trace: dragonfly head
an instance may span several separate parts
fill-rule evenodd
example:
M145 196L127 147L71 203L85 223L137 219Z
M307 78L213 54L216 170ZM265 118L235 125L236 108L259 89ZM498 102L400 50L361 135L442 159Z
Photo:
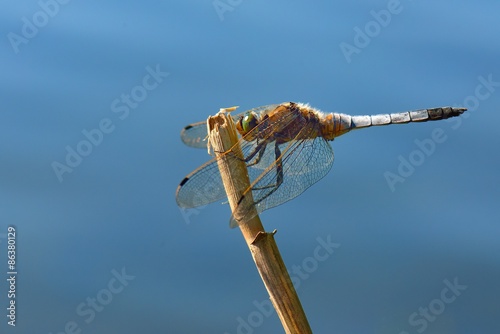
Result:
M249 113L246 113L240 118L236 124L236 127L239 133L243 136L247 134L258 125L259 122L256 114L252 112L247 112Z

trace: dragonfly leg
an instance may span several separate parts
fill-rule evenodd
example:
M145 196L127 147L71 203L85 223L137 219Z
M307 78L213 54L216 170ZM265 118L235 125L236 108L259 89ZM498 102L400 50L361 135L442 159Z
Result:
M275 143L276 173L276 183L268 185L261 187L255 187L251 189L254 190L262 190L270 188L272 188L271 190L256 202L256 204L262 201L268 197L272 194L280 187L283 182L284 177L283 174L283 164L281 156L281 152L277 143Z
M270 191L261 198L257 199L254 203L255 205L261 202L273 194L280 186L283 182L283 162L281 158L281 152L277 143L274 147L274 152L276 159L276 183L261 187L255 187L250 190L262 190L272 188ZM245 197L244 193L238 201L238 206L242 202Z
M249 167L258 164L263 156L264 155L267 144L267 142L265 141L257 145L253 152L250 154L245 158L245 162L247 163L247 167ZM255 156L258 152L258 154L254 161L250 162Z
M237 157L234 153L234 152L230 151L226 154L230 154L233 157L238 159L238 160L246 162L248 167L258 164L263 156L265 152L265 149L267 145L266 141L261 142L263 143L258 143L256 146L248 156L242 159ZM258 152L258 155L256 159L252 162L250 162L257 154Z
M238 160L247 163L247 167L252 166L258 164L263 155L264 154L267 143L263 141L263 143L257 145L247 157L242 158L238 157L232 150L226 152L226 155L230 156L230 157ZM248 163L250 161L254 158L257 153L258 153L258 155L254 162Z

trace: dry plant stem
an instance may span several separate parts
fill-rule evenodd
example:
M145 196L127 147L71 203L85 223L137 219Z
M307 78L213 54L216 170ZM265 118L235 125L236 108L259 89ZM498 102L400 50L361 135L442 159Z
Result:
M274 239L274 233L266 233L257 213L254 218L243 224L239 224L240 229L249 248L255 263L268 292L271 300L284 328L286 333L293 334L303 334L312 333L306 317ZM233 157L230 169L228 160L222 152L228 151L238 140L233 120L228 113L219 113L207 120L209 142L215 153L223 158L218 160L218 165L233 215L238 220L237 204L244 190L248 188L250 184L245 162L241 159L241 164L235 165ZM243 157L239 147L235 153L241 158ZM251 197L247 195L244 200L254 201Z

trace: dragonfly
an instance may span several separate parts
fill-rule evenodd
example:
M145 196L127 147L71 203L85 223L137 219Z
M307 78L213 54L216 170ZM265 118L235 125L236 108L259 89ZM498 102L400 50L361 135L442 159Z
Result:
M442 120L461 115L467 109L458 107L442 107L387 114L353 116L341 113L324 113L306 104L291 102L258 107L236 115L231 114L239 135L238 142L229 150L219 155L201 166L185 177L180 183L176 192L176 201L180 208L193 208L206 205L210 203L223 200L227 197L219 171L217 161L223 157L231 164L245 162L251 185L243 192L238 204L239 213L243 213L239 224L244 223L263 211L280 205L298 196L325 176L331 169L334 159L333 149L328 142L350 131L375 126ZM207 148L207 131L206 122L199 122L186 126L181 132L181 139L185 145L197 148ZM231 215L230 227L236 227L238 223ZM251 192L253 201L243 201ZM237 152L238 146L243 153L243 158Z

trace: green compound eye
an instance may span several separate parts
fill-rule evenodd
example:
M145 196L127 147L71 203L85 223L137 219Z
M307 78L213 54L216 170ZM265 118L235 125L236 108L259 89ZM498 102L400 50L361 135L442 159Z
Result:
M245 133L247 133L253 129L257 124L257 120L254 114L253 113L249 113L244 116L241 121L242 129L243 129Z

